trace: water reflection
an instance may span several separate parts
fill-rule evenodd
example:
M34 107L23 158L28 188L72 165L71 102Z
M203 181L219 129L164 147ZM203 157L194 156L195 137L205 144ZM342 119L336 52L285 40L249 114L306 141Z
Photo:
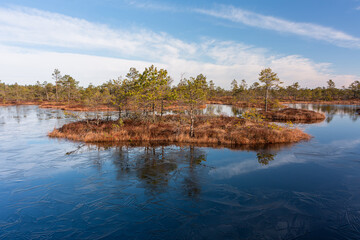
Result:
M111 152L110 158L116 169L116 180L123 181L129 179L136 179L140 183L139 187L144 188L148 194L154 195L169 191L169 184L174 178L179 179L183 179L181 185L186 196L195 197L200 193L200 188L197 179L198 170L197 167L206 168L206 152L204 148L196 147L192 145L177 146L173 145L168 146L160 145L135 146L127 145L119 145L115 146L106 144L80 144L73 150L66 153L66 155L71 155L84 154L88 152L91 154L91 160L93 165L99 172L103 171L103 165L108 163L102 154L105 152Z
M360 116L356 111L360 106L358 105L337 105L315 104L286 104L288 107L315 111L320 112L326 114L327 117L325 121L329 123L333 120L334 116L338 116L342 117L346 116L350 118L354 122L358 120ZM218 115L237 116L241 116L244 111L248 110L248 108L239 108L234 106L228 105L212 104L208 104L205 109L198 112L200 114Z
M202 148L198 148L190 145L190 146L179 147L175 146L146 146L142 147L122 146L117 146L113 148L112 161L117 170L117 179L122 180L136 177L140 183L139 187L144 188L148 194L155 195L168 191L169 183L172 178L183 179L181 185L185 194L189 197L196 198L200 192L200 184L198 183L197 168L198 166L207 167L202 163L206 161L206 153Z
M239 108L231 105L213 104L207 104L205 109L199 111L200 114L217 115L236 116L240 116L243 112L247 110L249 108Z
M94 166L100 171L102 170L102 164L107 164L101 156L101 152L106 151L112 151L111 157L112 161L117 170L116 179L120 181L128 179L137 179L140 183L138 186L145 189L146 193L156 196L155 195L169 191L169 187L182 187L184 195L193 198L197 198L201 192L200 174L204 169L207 171L213 169L206 164L207 160L207 153L206 148L189 145L168 145L152 145L142 146L120 145L115 146L106 144L88 145L81 144L74 150L67 153L68 155L78 153L79 149L83 149L82 154L90 150L93 154L92 161ZM245 146L241 148L233 149L233 151L246 151L252 154L254 157L251 161L259 166L265 166L274 161L278 151L281 149L289 148L293 145L285 144L275 144L277 145ZM94 151L98 153L97 157L94 157ZM169 186L171 182L176 185ZM176 180L182 179L180 183Z
M231 108L232 115L235 116L241 116L245 111L245 109L241 109L237 107L233 106Z
M335 112L332 121L313 125L299 125L314 137L310 142L285 145L262 145L233 149L185 145L155 146L133 146L89 145L75 142L47 138L46 133L54 128L75 119L67 117L59 110L39 109L34 106L0 108L0 196L0 239L206 239L360 239L360 180L359 169L360 141L359 137L360 125L339 112Z
M262 165L268 165L269 163L270 162L274 160L276 155L276 154L269 153L265 152L258 152L257 155L258 162Z
M327 118L326 117L326 122L329 123L333 120L334 116L338 116L342 117L347 116L354 122L358 120L360 116L356 111L360 106L358 105L337 105L317 104L287 104L288 107L300 109L311 110L319 112L326 114Z
M140 180L141 184L140 186L146 189L148 193L156 194L167 191L169 181L171 177L171 173L177 169L178 165L176 161L171 154L165 153L165 148L147 147L141 147L134 149L129 149L129 147L117 147L113 156L113 161L114 165L117 169L117 180L126 178L130 176L135 175Z

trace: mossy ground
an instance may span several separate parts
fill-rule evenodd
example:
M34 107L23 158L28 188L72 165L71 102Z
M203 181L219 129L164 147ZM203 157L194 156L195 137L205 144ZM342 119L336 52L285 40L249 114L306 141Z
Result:
M143 142L164 143L215 144L225 146L235 146L259 144L288 143L298 142L304 140L309 140L311 136L297 128L282 127L266 122L258 122L234 117L214 116L198 116L195 123L195 136L190 138L189 131L190 128L188 119L180 115L168 115L158 119L154 122L148 120L130 119L126 119L122 121L87 120L69 123L58 129L54 129L49 135L50 137L63 138L79 141L88 142Z

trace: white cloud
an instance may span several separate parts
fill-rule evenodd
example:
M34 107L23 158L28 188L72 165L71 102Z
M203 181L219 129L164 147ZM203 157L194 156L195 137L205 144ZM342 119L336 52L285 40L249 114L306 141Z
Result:
M118 76L123 75L128 71L130 67L135 67L139 69L149 66L152 63L144 61L138 61L87 55L82 54L62 53L34 50L30 50L14 47L0 46L0 55L2 56L0 59L0 80L12 82L16 81L22 84L47 81L52 81L51 74L55 68L58 68L62 74L69 74L79 81L82 85L86 85L90 83L96 84L100 84L110 79L114 79ZM161 68L161 64L156 64Z
M136 67L140 70L152 64L168 69L175 82L183 72L188 76L203 73L219 85L228 89L233 78L245 79L250 83L256 81L258 74L262 68L270 66L287 85L297 81L303 86L313 87L326 84L327 79L333 79L338 86L346 85L355 80L356 76L346 76L331 74L331 65L327 63L315 63L309 59L298 56L275 56L263 49L231 41L219 41L212 39L204 39L197 43L188 43L163 33L155 33L151 31L139 29L124 30L124 28L112 29L105 25L90 22L85 20L48 12L25 8L0 8L0 80L7 82L32 83L36 81L50 81L51 72L57 67L64 73L72 75L84 85L90 82L98 84L121 75L125 75L130 67ZM100 56L92 56L94 51ZM110 52L111 57L105 55Z
M360 6L359 6L354 9L359 10L360 10Z
M271 16L267 16L237 8L230 6L223 6L216 10L198 9L194 11L215 17L229 20L235 22L241 23L249 26L272 30L279 32L288 33L328 42L341 47L354 48L360 48L360 38L353 36L332 28L310 23L294 22Z
M270 62L270 66L278 72L280 77L283 82L287 84L298 81L301 86L305 86L316 87L326 85L326 81L330 79L334 80L337 87L347 86L358 77L351 75L340 75L332 74L330 68L332 64L326 63L315 63L309 59L304 58L300 56L291 55L283 57L274 59Z
M84 20L53 13L41 11L34 9L24 8L8 9L0 8L0 41L5 43L30 44L41 46L59 47L86 50L91 50L95 49L102 50L110 50L122 57L140 56L144 58L148 58L155 59L157 56L170 55L177 57L181 54L191 54L194 50L194 46L187 44L164 33L157 34L153 32L140 29L131 31L127 30L111 29L105 25L92 23Z

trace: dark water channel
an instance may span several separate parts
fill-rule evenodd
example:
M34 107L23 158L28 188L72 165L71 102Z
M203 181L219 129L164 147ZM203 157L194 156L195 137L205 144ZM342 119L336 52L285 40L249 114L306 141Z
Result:
M65 140L49 139L45 134L52 129L72 120L58 110L40 109L36 106L22 106L0 107L0 239L360 239L360 116L355 114L355 106L296 105L295 107L312 109L327 113L327 120L321 123L309 125L303 124L298 126L315 137L311 141L285 146L269 146L265 148L236 150L183 146L148 147L104 146L86 145ZM224 105L221 110L231 115L237 112Z

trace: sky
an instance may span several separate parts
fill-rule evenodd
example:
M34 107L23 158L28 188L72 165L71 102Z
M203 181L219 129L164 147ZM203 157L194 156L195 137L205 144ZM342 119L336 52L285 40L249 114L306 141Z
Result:
M193 1L135 0L51 0L0 0L0 81L8 83L34 84L38 81L54 82L50 74L57 68L63 75L68 74L75 78L83 86L90 84L99 85L109 80L124 77L132 66L141 71L153 64L159 68L166 68L176 84L183 77L195 76L201 73L218 85L228 90L233 79L240 81L244 78L249 85L258 80L259 71L270 66L278 75L285 87L299 81L300 86L312 88L326 86L328 80L332 79L339 88L360 79L360 0L258 0L246 1L224 0L220 1L202 0Z

